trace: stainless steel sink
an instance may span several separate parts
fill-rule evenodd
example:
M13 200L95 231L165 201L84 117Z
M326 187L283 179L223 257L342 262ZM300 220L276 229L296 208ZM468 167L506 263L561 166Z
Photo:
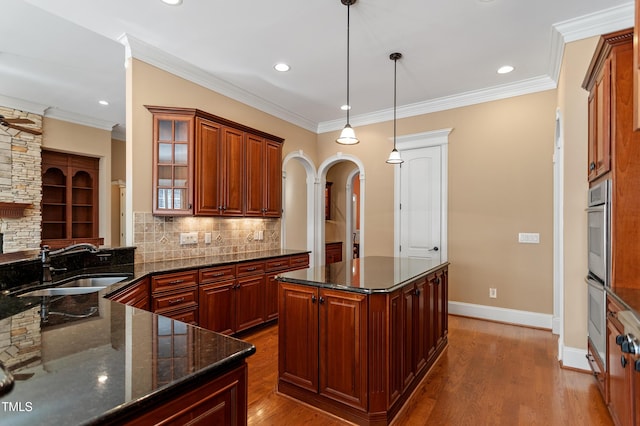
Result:
M131 278L128 276L103 276L101 277L85 277L73 279L65 282L55 287L37 289L18 295L20 297L54 296L75 295L85 294L97 292L104 289L108 286Z
M75 295L92 293L97 292L107 287L105 286L85 286L83 287L58 287L35 290L19 295L19 297L51 296Z

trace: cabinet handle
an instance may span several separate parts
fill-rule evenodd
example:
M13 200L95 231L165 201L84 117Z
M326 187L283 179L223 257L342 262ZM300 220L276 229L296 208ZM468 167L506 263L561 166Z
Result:
M420 295L420 291L419 289L415 289L415 295L418 296Z
M311 299L312 303L315 303L317 299L315 295L312 295Z
M168 303L171 305L177 304L185 301L185 298L183 297L180 298L172 300L171 299Z
M596 166L595 162L591 162L589 165L589 169L590 171L594 171L596 167Z
M325 302L325 299L322 297L319 298L319 303L322 304Z
M436 285L440 284L440 280L439 278L435 278L434 282Z
M211 276L215 277L219 277L224 275L224 272L219 272L221 273L216 273Z
M246 271L250 271L248 272L254 271L258 268L256 267L249 267L251 268L247 268Z
M168 284L171 285L179 284L184 282L184 279L177 279L179 280L174 280L169 282Z
M625 356L623 355L621 355L621 364L622 368L626 368L627 362L627 360Z

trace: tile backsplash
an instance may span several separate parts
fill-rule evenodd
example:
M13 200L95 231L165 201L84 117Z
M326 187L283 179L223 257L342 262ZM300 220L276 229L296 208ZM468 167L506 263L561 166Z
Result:
M135 262L149 262L226 254L251 252L263 250L280 249L280 241L281 219L239 218L187 217L154 216L149 212L134 212L134 243L136 247ZM197 244L180 244L180 233L197 233ZM211 233L211 243L205 242L205 237L207 233ZM258 238L262 234L262 241Z

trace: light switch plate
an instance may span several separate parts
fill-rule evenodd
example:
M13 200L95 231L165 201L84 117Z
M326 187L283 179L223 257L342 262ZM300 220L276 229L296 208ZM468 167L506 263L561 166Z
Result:
M204 234L204 238L205 244L211 244L212 242L212 234L211 232L207 232Z
M189 232L185 233L180 233L180 245L182 245L197 244L198 240L198 233L196 232Z
M518 236L518 241L519 243L532 244L539 244L540 242L540 234L538 233L519 233Z

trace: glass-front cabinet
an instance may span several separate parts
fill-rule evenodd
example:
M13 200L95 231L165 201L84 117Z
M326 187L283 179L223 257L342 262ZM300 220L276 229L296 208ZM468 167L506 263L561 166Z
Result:
M154 160L153 192L153 214L189 215L193 212L192 189L192 181L193 133L194 119L193 115L186 115L182 116L174 113L170 115L166 114L154 114L153 156Z

